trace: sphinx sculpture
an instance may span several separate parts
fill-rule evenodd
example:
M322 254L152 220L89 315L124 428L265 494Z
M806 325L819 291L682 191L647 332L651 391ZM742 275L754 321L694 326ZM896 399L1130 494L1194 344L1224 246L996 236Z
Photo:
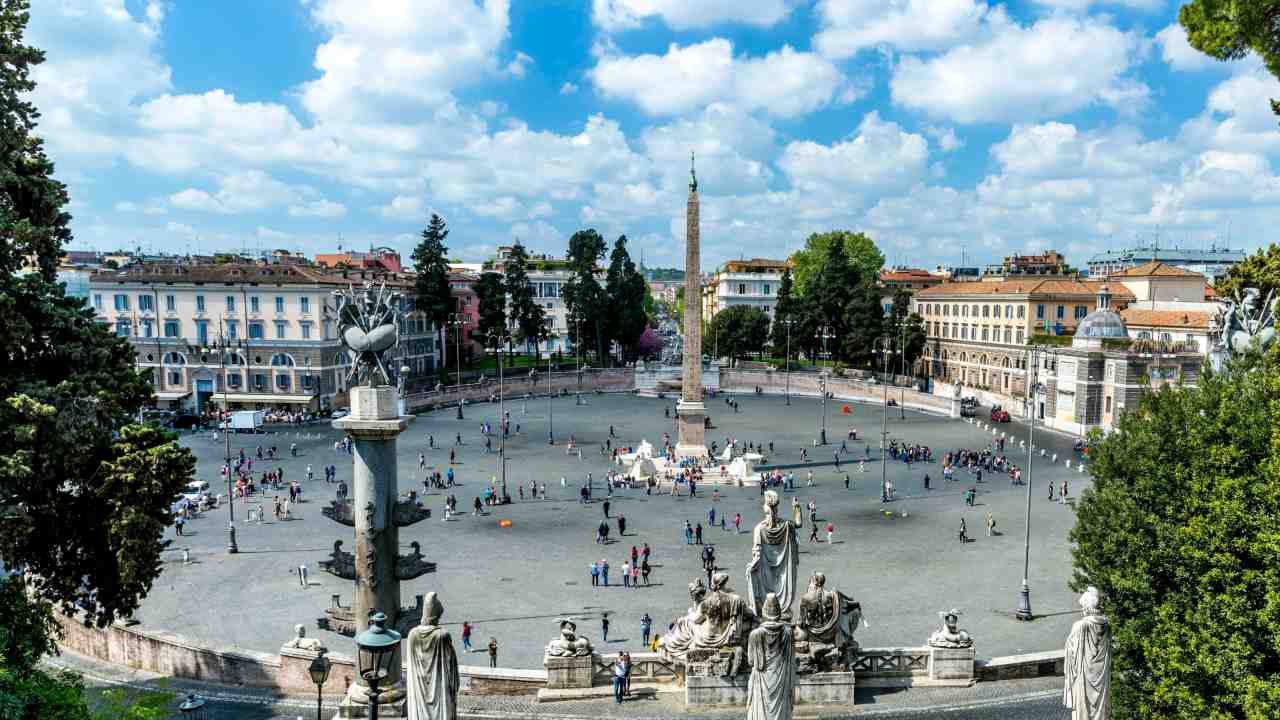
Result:
M957 649L962 648L968 648L973 646L973 639L966 631L958 629L958 618L962 613L953 607L950 611L941 611L937 614L942 621L942 627L931 635L927 644L932 647Z

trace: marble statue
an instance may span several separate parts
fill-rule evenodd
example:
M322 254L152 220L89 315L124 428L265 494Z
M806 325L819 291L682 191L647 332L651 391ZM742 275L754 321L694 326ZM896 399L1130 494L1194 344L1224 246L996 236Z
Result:
M796 594L797 573L799 556L796 525L778 516L779 496L774 490L766 491L763 507L765 518L753 529L752 556L747 566L747 581L753 609L757 615L761 614L764 601L768 593L775 593L784 616L790 618L792 602Z
M1210 352L1211 365L1215 372L1221 372L1230 358L1248 352L1252 347L1264 352L1275 340L1277 306L1280 301L1271 293L1260 308L1258 302L1260 294L1256 288L1246 288L1233 299L1226 301L1217 319L1219 336Z
M724 675L733 676L739 673L744 663L744 648L748 633L755 621L755 614L745 599L730 590L727 586L729 576L726 572L713 573L711 588L699 605L699 614L695 625L693 649L717 652L724 651L728 662L721 666Z
M457 695L461 684L457 659L450 634L438 624L444 610L434 591L425 596L422 624L410 631L405 642L408 658L408 720L457 720Z
M559 657L579 657L592 655L593 649L588 638L577 636L576 623L572 620L567 618L560 621L560 629L561 637L553 640L549 643L545 651L546 656Z
M816 571L811 578L808 589L800 598L796 635L796 640L826 644L843 648L852 643L853 636L861 619L861 605L839 591L825 589L825 574Z
M973 638L965 631L958 629L958 618L962 613L954 608L948 611L941 611L937 613L942 622L942 627L931 635L928 641L928 646L943 648L968 648L973 646Z
M1111 631L1109 621L1099 610L1101 598L1097 588L1089 587L1079 600L1083 615L1072 627L1065 648L1063 705L1072 711L1072 720L1108 720L1110 712Z
M305 625L300 624L294 625L295 637L284 645L285 648L289 648L314 652L324 652L326 648L323 646L322 641L316 638L307 638Z
M747 652L751 670L748 686L748 720L788 720L792 719L796 681L795 654L792 628L783 618L780 600L776 593L769 592L762 604L762 624L750 633Z
M400 311L402 294L395 291L388 291L383 283L375 289L371 282L365 282L360 291L353 288L334 291L338 304L338 331L343 345L354 356L348 380L369 385L390 385L392 375L385 364L384 353L398 344Z
M665 662L684 661L688 651L694 647L696 625L700 616L700 604L707 593L707 588L699 578L687 586L693 604L684 616L676 619L670 630L661 637L659 644L659 653Z

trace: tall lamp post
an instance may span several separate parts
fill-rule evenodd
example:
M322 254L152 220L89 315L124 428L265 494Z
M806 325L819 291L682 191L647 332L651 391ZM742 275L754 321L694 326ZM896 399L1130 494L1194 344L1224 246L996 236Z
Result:
M553 371L552 356L552 342L555 337L554 332L548 332L546 339L548 356L547 376L548 396L548 445L555 445L553 427L553 396L552 375Z
M223 394L223 423L222 428L224 439L224 465L227 487L228 509L228 541L227 550L228 554L238 554L238 548L234 523L234 492L232 479L230 443L230 432L231 428L229 403L228 374L226 365L227 355L233 350L238 351L244 347L244 342L240 340L231 340L225 336L225 323L222 327L223 331L215 344L202 348L205 354L217 353L219 357L219 364L222 376Z
M819 445L827 445L826 429L827 409L827 384L828 376L825 368L819 375L820 390L822 395L821 412L821 424L819 434Z
M1018 606L1015 616L1017 620L1028 621L1034 619L1030 602L1029 571L1029 540L1031 516L1031 487L1034 443L1035 405L1034 391L1038 384L1036 380L1036 350L1032 348L1028 350L1029 360L1026 388L1028 428L1027 445L1027 470L1025 484L1024 564Z
M455 329L456 345L457 349L456 376L457 410L456 419L460 420L464 419L461 391L461 342L464 323L464 314L459 312L450 314L447 324Z
M574 339L576 362L576 373L577 377L576 382L575 403L576 407L582 405L581 393L582 375L581 340L581 317L575 319L576 330Z
M785 361L786 365L785 400L785 404L789 406L791 404L790 391L790 378L791 374L790 361L790 350L791 328L794 321L790 316L783 321L787 327L786 354Z
M888 434L887 429L888 387L887 376L890 356L894 353L892 349L892 335L882 335L877 340L877 348L876 353L881 355L885 378L884 385L883 411L881 448L882 480L882 494L887 484L887 456L888 443L887 438Z
M905 323L900 323L900 341L899 346L901 375L905 376L905 359L906 355L905 332ZM899 402L901 420L905 420L905 386L900 386L900 404Z
M501 502L505 503L507 499L505 441L508 430L505 412L505 401L502 356L500 349L497 354L498 358L499 388L499 424L501 432L499 452L500 466L500 474L502 491ZM499 347L512 341L512 335L510 329L505 327L495 339Z

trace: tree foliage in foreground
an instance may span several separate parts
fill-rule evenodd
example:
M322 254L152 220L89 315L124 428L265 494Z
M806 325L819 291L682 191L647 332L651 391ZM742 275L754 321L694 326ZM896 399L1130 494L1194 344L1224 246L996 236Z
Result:
M739 358L763 353L769 338L770 317L760 308L744 305L736 305L727 308L716 314L703 334L703 350L718 354L722 357Z
M1102 591L1115 630L1113 676L1116 718L1183 718L1187 720L1266 719L1280 717L1280 475L1280 373L1253 358L1253 370L1243 364L1221 375L1204 375L1196 388L1167 388L1147 395L1120 420L1118 429L1090 452L1094 484L1083 493L1071 537L1075 562L1074 589L1094 585Z
M1191 46L1219 60L1239 60L1251 52L1257 53L1273 76L1280 78L1280 0L1192 0L1180 9L1179 20L1186 32ZM1271 104L1273 112L1280 116L1280 101L1272 99Z
M135 610L159 573L163 529L170 522L169 505L193 473L194 459L168 432L128 424L153 393L148 378L137 371L133 347L98 323L81 299L68 297L55 275L63 245L71 240L66 188L53 177L53 165L33 131L39 114L25 98L34 87L28 72L44 58L42 52L22 43L27 17L26 2L0 2L0 215L0 558L29 573L35 596L69 612L82 607L99 626ZM18 274L24 257L32 257L38 272Z

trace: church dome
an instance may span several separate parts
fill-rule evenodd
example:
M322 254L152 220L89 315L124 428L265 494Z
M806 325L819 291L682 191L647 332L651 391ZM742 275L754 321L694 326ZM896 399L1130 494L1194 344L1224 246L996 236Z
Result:
M1110 294L1107 286L1103 284L1098 295L1098 309L1090 313L1080 321L1075 331L1073 345L1084 345L1092 341L1100 341L1106 339L1125 339L1129 337L1127 327L1121 316L1110 308Z

